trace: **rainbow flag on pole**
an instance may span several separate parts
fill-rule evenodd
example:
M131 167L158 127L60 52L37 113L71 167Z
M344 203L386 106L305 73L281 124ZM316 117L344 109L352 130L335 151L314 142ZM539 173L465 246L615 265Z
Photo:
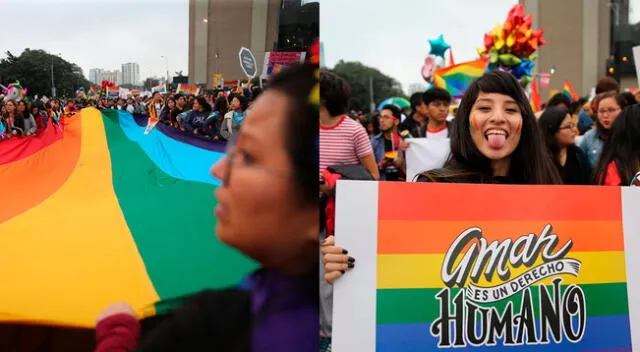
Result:
M490 58L483 58L474 61L466 62L451 66L442 68L435 70L433 77L433 84L438 87L445 89L454 97L462 97L467 88L472 81L481 76L485 73Z
M568 80L566 80L565 79L562 93L569 97L572 101L573 102L575 102L579 100L579 97L575 92L573 88Z
M532 83L531 90L531 94L530 101L534 112L536 112L536 113L541 111L541 105L542 103L540 95L538 88L537 80L534 79Z
M636 187L541 186L485 185L339 181L337 187L336 244L347 249L356 259L355 269L334 285L334 302L332 348L334 352L353 351L397 352L449 350L464 351L628 351L640 349L640 271L637 258L640 253L640 221L636 215L640 205L640 189ZM608 206L595 213L590 208L594 201ZM352 215L355 210L360 216L356 219Z
M90 98L94 98L98 96L98 92L96 90L94 86L90 86L89 93L88 91L87 96Z
M118 98L120 94L120 88L118 87L107 87L107 98Z
M160 85L152 87L152 93L156 93L156 92L164 94L167 92L166 85L167 84L160 84Z
M178 94L189 95L197 95L200 89L194 86L183 84L178 84L177 91Z
M201 140L192 136L183 136L168 126L160 125L144 136L146 120L122 111L87 108L70 118L62 117L60 129L51 124L39 135L28 139L13 139L0 143L0 183L7 184L20 180L31 187L9 187L4 190L0 204L0 230L2 244L0 248L0 280L6 284L0 291L0 321L7 321L93 328L98 313L111 303L127 301L142 317L164 312L176 299L204 289L234 285L257 266L252 261L218 241L213 231L216 221L211 212L216 203L212 193L220 183L209 174L210 167L224 156L225 143Z

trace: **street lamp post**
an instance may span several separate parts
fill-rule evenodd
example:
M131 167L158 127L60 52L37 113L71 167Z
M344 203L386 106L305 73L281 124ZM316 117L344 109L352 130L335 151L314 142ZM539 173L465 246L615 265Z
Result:
M169 79L168 62L168 57L167 57L163 55L163 56L160 57L165 59L166 67L166 84L169 85Z
M54 81L54 72L53 67L54 55L52 55L51 58L51 93L53 98L57 97L56 96L56 91ZM58 53L57 56L61 55L62 54Z

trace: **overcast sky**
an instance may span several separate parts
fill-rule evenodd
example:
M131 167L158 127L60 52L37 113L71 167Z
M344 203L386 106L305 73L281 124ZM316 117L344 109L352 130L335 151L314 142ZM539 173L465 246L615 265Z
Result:
M141 81L150 76L166 77L166 61L160 56L165 55L168 59L168 68L171 75L181 70L187 75L188 65L188 0L0 0L0 9L2 30L0 32L0 58L6 57L6 50L18 56L25 48L46 50L80 66L87 77L90 68L101 68L110 70L121 69L121 64L128 62L135 62L139 64Z
M415 83L425 84L419 72L429 51L429 39L435 39L442 33L446 42L451 45L455 62L462 62L478 58L476 48L481 47L484 34L494 28L496 24L504 22L510 8L517 3L517 0L441 0L322 0L320 29L321 39L324 44L324 54L327 67L332 67L340 60L361 62L395 78L402 83L404 90L408 92L409 85Z

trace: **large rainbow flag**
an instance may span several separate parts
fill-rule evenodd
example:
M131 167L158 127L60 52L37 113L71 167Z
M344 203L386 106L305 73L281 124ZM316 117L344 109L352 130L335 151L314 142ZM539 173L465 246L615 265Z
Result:
M640 282L637 256L640 252L638 209L640 209L640 189L611 187L526 186L400 183L362 183L343 181L337 185L336 243L356 258L356 266L334 285L333 352L354 350L407 352L452 349L467 351L499 350L504 351L630 351L640 347ZM604 205L598 213L588 210L593 201ZM361 218L353 219L347 215L357 209Z
M434 71L433 78L433 84L438 87L445 89L454 97L462 97L471 82L475 79L483 75L487 68L489 61L488 57L477 60L466 62L451 66L438 69Z
M200 139L162 125L145 135L146 119L140 119L122 111L87 108L70 118L63 118L63 129L51 125L37 137L0 142L0 184L21 186L4 187L0 204L0 280L0 320L71 326L92 327L99 312L112 302L127 301L144 317L160 313L180 298L206 288L234 285L255 267L255 263L217 240L214 233L215 222L213 193L219 182L209 174L209 167L223 157L224 144Z

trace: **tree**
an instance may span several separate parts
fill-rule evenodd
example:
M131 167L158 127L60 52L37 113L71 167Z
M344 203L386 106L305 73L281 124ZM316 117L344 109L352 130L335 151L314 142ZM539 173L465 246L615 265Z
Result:
M382 73L377 69L365 65L359 62L345 62L341 59L330 71L341 77L350 85L352 93L351 100L350 109L365 111L369 111L370 107L370 101L369 82L371 76L372 80L374 102L376 105L388 98L395 97L406 97L399 82L393 78Z
M7 52L7 58L0 60L0 83L5 85L18 80L24 88L28 88L28 93L30 96L41 95L51 96L51 68L53 64L53 70L54 82L58 95L63 95L69 97L75 96L75 91L80 87L88 88L91 83L84 77L82 70L78 65L69 62L57 56L49 54L43 50L32 50L27 48L19 56L15 56L11 53Z

